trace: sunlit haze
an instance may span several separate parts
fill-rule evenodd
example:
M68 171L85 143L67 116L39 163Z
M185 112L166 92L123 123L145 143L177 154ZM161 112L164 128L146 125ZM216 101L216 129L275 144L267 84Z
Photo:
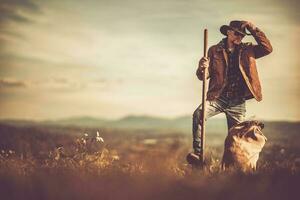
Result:
M149 115L165 117L173 117L192 114L201 101L201 83L195 75L198 62L203 53L203 29L207 27L209 36L209 46L218 43L223 37L218 28L234 19L250 21L263 30L272 43L274 51L270 55L257 60L260 80L262 84L263 101L258 103L254 100L247 101L247 117L252 117L269 120L299 120L300 72L299 44L300 40L300 16L296 0L281 1L277 0L244 1L240 0L224 1L192 0L188 1L176 0L159 1L133 0L89 0L85 1L73 0L50 1L20 0L0 0L0 110L0 118L29 119L42 120L78 116L87 116L109 118L117 118L129 115ZM243 41L255 42L251 36L246 36Z

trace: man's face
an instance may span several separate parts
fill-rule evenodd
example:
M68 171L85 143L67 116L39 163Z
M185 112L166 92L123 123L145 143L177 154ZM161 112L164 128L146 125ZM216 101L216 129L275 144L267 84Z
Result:
M233 44L238 45L240 44L244 36L244 35L240 33L233 30L228 30L227 32L228 40L233 43Z

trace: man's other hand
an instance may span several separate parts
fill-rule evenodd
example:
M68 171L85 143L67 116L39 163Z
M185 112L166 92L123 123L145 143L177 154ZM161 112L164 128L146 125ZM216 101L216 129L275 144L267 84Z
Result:
M196 74L199 80L203 80L204 69L208 68L209 66L209 59L206 57L202 57L199 62L198 68ZM207 73L206 74L207 79L209 76L209 70L206 70Z
M200 69L198 70L204 71L204 69L209 67L209 58L205 57L202 57L199 62L198 68Z

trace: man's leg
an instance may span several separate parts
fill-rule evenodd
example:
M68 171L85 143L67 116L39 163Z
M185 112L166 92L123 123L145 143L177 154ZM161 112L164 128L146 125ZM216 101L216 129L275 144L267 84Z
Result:
M201 136L202 118L202 105L201 105L194 111L193 116L193 123L192 127L193 131L193 145L194 153L198 155L200 155L202 151L201 142ZM223 111L218 101L206 101L206 118L205 120L222 112Z
M227 120L227 123L228 131L235 125L240 123L244 121L245 117L246 110L245 101L240 102L242 103L233 106L229 106L225 111L226 116Z

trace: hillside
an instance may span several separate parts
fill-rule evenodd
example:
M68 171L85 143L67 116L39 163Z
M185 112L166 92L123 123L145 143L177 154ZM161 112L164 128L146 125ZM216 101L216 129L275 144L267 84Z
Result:
M131 115L116 120L112 120L90 117L76 117L60 119L56 120L36 121L14 120L1 120L0 123L5 124L10 124L16 126L41 126L39 125L48 126L74 127L89 128L108 129L131 130L155 130L171 132L180 132L190 134L192 130L192 116L183 116L175 118L164 118L148 116L135 116ZM292 133L298 133L300 129L300 122L274 121L263 121L265 125L265 130L270 133L280 130L285 133L287 132ZM214 134L226 134L227 128L226 119L220 118L212 118L207 121L207 132Z

